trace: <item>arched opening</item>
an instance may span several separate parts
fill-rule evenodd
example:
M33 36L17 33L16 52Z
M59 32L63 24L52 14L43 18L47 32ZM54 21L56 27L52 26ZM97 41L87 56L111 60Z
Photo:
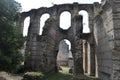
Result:
M89 33L90 32L89 23L89 16L87 11L83 10L81 10L80 12L79 10L79 15L82 15L83 17L83 33Z
M88 40L83 40L83 65L84 73L86 73L86 74L91 76L91 75L95 77L96 65L96 63L94 62L96 62L94 50L92 46L91 45L90 41Z
M87 74L88 73L90 76L92 74L91 67L92 64L93 66L91 57L91 55L92 57L90 48L90 44L91 43L87 42L87 47L86 45L87 51L87 56L88 64L87 62L88 68ZM95 67L93 67L93 68L94 68Z
M42 15L40 19L40 26L39 35L42 35L44 24L45 26L45 22L49 17L50 19L50 15L47 13L46 13Z
M60 41L59 45L59 49L57 57L57 65L59 70L62 69L66 68L67 73L72 73L73 71L73 66L74 66L72 53L71 50L71 45L70 41L67 40L67 39L63 39L65 40Z
M88 45L86 40L83 40L83 65L84 73L88 73Z
M60 16L60 28L64 29L62 30L68 30L66 29L70 28L71 24L71 13L67 11L65 11L61 13Z
M23 34L23 36L27 36L28 34L28 30L30 22L30 17L26 17L24 21Z

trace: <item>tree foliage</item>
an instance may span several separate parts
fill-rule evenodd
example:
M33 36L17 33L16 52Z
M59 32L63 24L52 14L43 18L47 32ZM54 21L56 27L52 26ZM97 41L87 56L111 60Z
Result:
M16 71L19 66L23 60L23 57L21 53L21 47L22 47L24 42L24 38L22 36L19 31L18 18L19 20L19 13L20 9L21 9L19 4L16 1L12 0L0 0L0 9L1 7L0 12L0 70L4 70L7 71L12 72Z

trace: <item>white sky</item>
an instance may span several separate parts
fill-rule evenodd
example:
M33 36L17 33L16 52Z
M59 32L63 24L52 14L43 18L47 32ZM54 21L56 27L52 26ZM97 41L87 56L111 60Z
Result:
M49 7L54 5L52 4L59 4L70 3L77 2L81 4L85 3L83 4L87 3L86 4L90 3L99 2L100 4L101 0L15 0L20 3L22 7L22 11L20 12L28 11L32 9L36 9L42 7ZM25 27L23 31L23 35L26 36L27 35L27 31L29 24L29 22L30 18L26 18L24 23L24 27ZM63 28L66 29L65 27L68 27L65 25L70 25L69 22L64 22L66 21L64 20L69 21L69 19L70 19L68 14L64 15L62 19L65 21L62 23ZM49 18L48 14L45 18L45 16L41 17L41 20L40 25L41 23L40 28L40 36L42 32L41 33L42 29L43 25L44 27L44 23L47 19L48 18ZM84 18L83 17L83 22L84 26L89 26L87 25L89 24L85 22L87 22L86 19L88 17L86 14ZM83 27L83 32L89 32L89 29L86 27L84 29ZM64 17L65 16L67 17Z
M97 2L101 2L101 0L15 0L18 1L20 4L21 2L22 7L22 11L26 11L30 10L34 8L47 7L49 7L53 5L53 4L57 4L70 3L76 2L81 3L90 3Z

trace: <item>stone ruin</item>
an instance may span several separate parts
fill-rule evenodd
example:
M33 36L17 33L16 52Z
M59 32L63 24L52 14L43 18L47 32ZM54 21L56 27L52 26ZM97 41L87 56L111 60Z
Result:
M68 39L71 43L71 49L74 60L74 75L78 75L86 73L86 74L90 75L94 75L100 79L101 80L120 80L120 0L102 0L102 3L100 4L96 2L92 4L77 4L79 3L67 4L55 5L52 7L46 8L48 7L42 7L38 9L34 9L28 12L25 12L21 13L20 26L21 24L21 33L23 33L24 22L25 18L29 16L30 18L30 23L28 31L28 34L26 42L26 51L31 54L26 58L25 65L26 69L32 70L35 71L41 71L45 74L49 74L53 73L58 72L56 60L59 47L58 49L59 42L64 39ZM69 29L65 30L61 29L59 26L60 15L63 11L67 11L71 13L71 25ZM89 16L89 23L90 33L84 33L82 32L83 28L83 24L82 23L83 17L80 15L78 15L78 12L82 10L84 10L88 12ZM40 17L46 13L50 14L50 18L47 20L43 29L43 34L39 36L40 22Z

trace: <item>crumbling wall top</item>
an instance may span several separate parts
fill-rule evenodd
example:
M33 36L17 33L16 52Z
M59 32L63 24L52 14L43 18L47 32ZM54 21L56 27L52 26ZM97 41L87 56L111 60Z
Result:
M33 15L33 14L41 16L42 14L47 13L51 15L55 12L57 13L55 14L59 14L64 11L69 11L71 14L73 10L74 11L76 8L78 11L82 10L86 10L89 14L93 8L93 4L82 4L74 3L72 4L64 4L56 5L56 4L51 7L42 7L38 9L33 9L27 12L25 12L21 13L22 18L23 17L27 17Z

